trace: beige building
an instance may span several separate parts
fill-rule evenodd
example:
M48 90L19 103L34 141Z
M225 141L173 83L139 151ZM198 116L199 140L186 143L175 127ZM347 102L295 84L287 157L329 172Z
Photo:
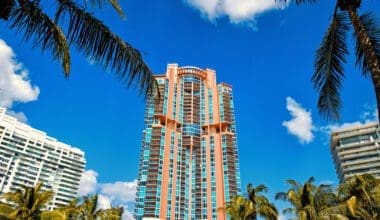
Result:
M80 179L85 166L84 152L78 149L58 141L51 137L47 136L45 132L33 128L26 124L17 121L17 119L7 115L5 108L0 108L0 193L12 191L23 188L21 186L34 186L39 182L43 182L42 190L53 190L55 194L51 202L47 208L50 209L67 204L76 197Z
M232 87L224 83L217 84L215 71L210 69L202 69L195 67L180 67L176 64L168 64L166 74L156 76L161 94L161 101L148 100L145 119L146 125L143 135L137 193L135 207L135 216L137 220L147 219L192 219L196 220L207 219L221 220L225 219L225 214L218 208L223 207L230 198L240 192L240 179L236 135L236 130L232 92Z
M380 138L380 129L378 123L370 123L370 124L354 126L333 131L331 135L331 151L340 183L346 180L346 179L355 175L368 173L373 175L378 178L380 178L380 150L379 146Z

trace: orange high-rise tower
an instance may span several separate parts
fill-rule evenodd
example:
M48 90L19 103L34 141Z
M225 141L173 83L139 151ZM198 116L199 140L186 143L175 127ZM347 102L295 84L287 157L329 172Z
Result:
M225 213L219 208L224 207L226 202L233 196L240 193L240 180L236 136L236 130L231 86L223 83L217 84L214 70L191 67L180 67L176 64L169 64L165 75L156 76L161 94L159 102L148 100L145 119L146 127L143 134L137 194L135 208L135 216L137 220L148 219L219 219L225 219Z

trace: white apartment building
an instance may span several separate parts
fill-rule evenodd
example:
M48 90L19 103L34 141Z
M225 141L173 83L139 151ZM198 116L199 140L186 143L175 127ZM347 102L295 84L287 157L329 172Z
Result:
M371 123L369 124L350 127L333 131L331 135L331 151L340 183L355 175L365 174L366 173L371 174L380 179L380 149L379 145L380 139L380 129L378 123Z
M6 110L0 107L0 193L12 191L26 185L31 186L35 185L39 182L43 183L42 190L53 190L56 194L46 209L52 209L59 206L65 205L76 197L80 179L85 167L85 163L84 152L61 142L49 136L44 132L33 128L26 124L18 122L16 118L6 115Z

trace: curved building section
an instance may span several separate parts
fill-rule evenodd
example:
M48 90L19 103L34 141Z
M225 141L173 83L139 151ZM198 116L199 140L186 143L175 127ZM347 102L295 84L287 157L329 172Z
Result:
M139 170L139 183L136 196L135 213L136 219L226 219L224 212L217 209L223 207L230 198L240 193L240 178L236 137L236 130L232 92L232 87L224 83L216 84L215 70L197 68L189 66L179 68L177 64L169 64L165 75L156 76L161 94L160 101L148 100L145 119L146 128L143 132L142 146Z

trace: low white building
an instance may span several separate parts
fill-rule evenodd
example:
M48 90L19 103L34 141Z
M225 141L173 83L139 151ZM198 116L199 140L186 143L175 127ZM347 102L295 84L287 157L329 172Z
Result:
M366 174L371 174L380 179L380 149L379 145L380 139L380 129L378 123L371 123L369 124L350 127L333 131L331 135L331 150L333 159L340 182L342 182L355 175Z
M45 132L35 129L24 123L18 122L16 118L6 115L6 110L0 107L0 193L12 191L25 186L34 186L39 182L43 182L42 190L53 190L55 194L51 202L47 208L52 209L66 204L77 197L77 193L81 176L84 170L86 162L84 156L84 152L79 149L70 146L48 136Z

